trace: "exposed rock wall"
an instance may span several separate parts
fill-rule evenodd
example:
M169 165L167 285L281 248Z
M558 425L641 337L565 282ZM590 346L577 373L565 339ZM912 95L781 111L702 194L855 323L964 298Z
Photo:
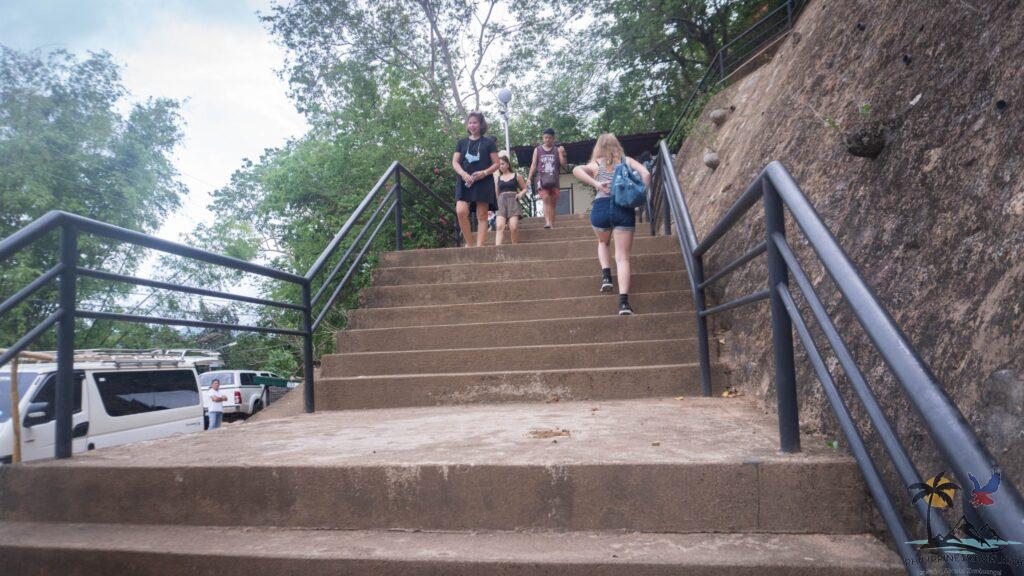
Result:
M769 161L783 161L862 273L1018 487L1024 483L1024 74L1024 2L1014 0L817 0L807 7L795 30L769 62L712 98L677 158L677 170L701 238ZM905 443L925 475L944 469L907 400L875 353L824 271L813 263L805 246L798 246L802 262ZM718 315L714 327L731 385L762 399L768 411L774 404L768 306L763 302ZM825 398L797 344L802 427L839 435ZM705 267L709 274L765 238L759 207L709 255ZM763 258L716 285L709 303L722 303L766 286ZM865 126L885 135L886 146L875 160L851 156L840 141L843 133L856 132ZM717 150L719 166L712 171L702 160L707 149ZM724 124L717 128L708 117L715 108L728 111ZM867 418L854 408L862 425Z

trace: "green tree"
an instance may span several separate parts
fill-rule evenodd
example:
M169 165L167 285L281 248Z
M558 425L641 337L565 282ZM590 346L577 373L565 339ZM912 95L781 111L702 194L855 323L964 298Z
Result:
M538 0L376 0L298 0L285 4L277 4L262 18L288 52L287 73L298 108L315 124L369 92L396 81L415 88L417 100L429 104L446 127L459 123L469 109L480 109L483 98L506 80L508 75L528 65L547 37L554 35L575 12L570 3L543 2ZM364 84L373 77L377 83Z
M575 117L582 118L583 130L593 135L599 132L632 133L666 129L672 124L681 105L690 95L719 49L769 10L779 4L779 0L658 0L653 2L636 0L574 0L572 9L582 13L589 24L552 54L543 65L559 83L559 92L572 96L572 102L557 102L561 110L572 110ZM532 106L532 115L541 110L544 117L556 116L558 112Z
M0 46L0 238L8 235L50 210L59 209L147 233L155 231L167 215L179 206L179 199L186 191L169 157L182 136L178 102L160 97L132 105L126 114L118 111L127 95L119 71L108 52L92 53L82 60L65 51L24 53ZM57 242L55 234L5 261L0 279L0 297L6 297L40 275L54 263ZM81 265L129 274L139 266L143 252L87 236L80 239ZM8 345L54 310L53 291L43 292L0 319L0 342ZM82 306L109 307L131 299L132 288L83 279L78 285ZM82 346L94 345L95 330L87 339L79 339ZM52 345L52 340L43 340L40 346Z

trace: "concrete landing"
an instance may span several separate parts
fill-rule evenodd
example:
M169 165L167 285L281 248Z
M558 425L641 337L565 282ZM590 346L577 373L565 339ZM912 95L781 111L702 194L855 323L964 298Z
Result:
M537 404L493 404L335 412L327 411L221 429L217 431L125 445L117 448L88 452L69 460L33 462L22 466L0 468L0 473L41 469L73 470L94 467L226 466L303 466L469 464L539 465L624 463L637 464L749 462L848 462L852 460L809 438L803 453L787 455L778 451L777 422L748 399L695 398L656 398L616 401ZM550 437L541 442L532 434L534 430L568 429L572 435L552 444Z
M7 573L23 576L108 576L112 574L159 576L278 576L283 574L309 576L365 575L382 576L460 576L529 574L539 576L816 576L824 573L840 576L889 576L903 573L894 555L872 536L701 534L653 534L597 532L484 532L458 533L148 526L138 525L19 523L0 522L0 559Z
M7 520L121 522L144 518L152 524L283 526L351 529L498 530L539 529L691 532L853 533L866 531L870 511L854 461L825 448L824 442L806 437L804 452L793 456L777 452L776 422L745 399L686 398L540 404L476 405L318 413L248 424L208 433L141 443L84 454L74 459L0 468L0 518ZM799 512L811 501L820 512L810 517Z

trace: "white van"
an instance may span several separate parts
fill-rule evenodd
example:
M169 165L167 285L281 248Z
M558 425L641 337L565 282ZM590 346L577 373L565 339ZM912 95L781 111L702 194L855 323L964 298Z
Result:
M94 354L90 351L76 352L73 418L73 452L77 453L92 449L204 430L203 407L194 360L181 351L142 351L136 354ZM27 362L23 360L18 369L19 410L21 419L22 460L27 461L53 457L55 440L54 404L57 365L53 362ZM10 463L12 458L15 422L11 421L10 365L0 368L0 463Z

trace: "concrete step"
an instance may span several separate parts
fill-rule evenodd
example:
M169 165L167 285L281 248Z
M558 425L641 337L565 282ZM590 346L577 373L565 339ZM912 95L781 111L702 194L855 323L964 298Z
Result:
M511 321L507 322L370 329L346 330L336 333L336 349L338 353L419 350L441 350L463 348L485 348L553 344L571 344L690 338L695 336L695 325L692 314L679 313L639 314L631 317L612 315L616 305L614 297L608 297L608 315L567 319ZM467 364L472 365L472 357L466 357Z
M0 520L107 523L139 522L196 526L266 526L360 530L620 530L657 532L802 533L845 534L866 532L871 510L854 460L826 447L824 439L805 435L802 454L784 454L778 451L777 421L748 399L699 398L454 406L325 412L239 424L217 430L87 452L72 459L0 467ZM268 543L253 541L251 550Z
M462 324L486 322L504 322L514 320L546 319L606 315L610 313L608 295L600 294L591 296L529 300L506 303L483 303L443 305L410 306L383 308L361 308L350 310L348 314L348 329ZM688 312L692 314L693 304L691 293L681 291L669 292L665 291L630 295L630 300L633 306L644 313Z
M491 302L510 302L543 298L561 298L600 295L601 278L599 269L592 274L572 277L468 282L445 284L413 284L386 286L373 286L363 289L361 296L361 306L367 308ZM630 294L689 290L689 285L684 273L680 271L637 273L631 275ZM617 296L607 293L610 308L617 306Z
M0 527L0 564L12 573L23 576L141 574L148 576L279 576L284 574L310 576L475 576L483 574L517 574L539 576L811 576L825 573L836 576L895 576L903 573L897 557L874 537L867 535L674 534L599 532L415 532L318 530L271 528L35 523L1 522Z
M558 215L556 219L555 229L573 227L581 227L591 229L589 215ZM524 218L520 220L520 227L523 229L542 229L545 223L543 216L542 217Z
M373 286L414 284L440 284L444 283L552 278L579 276L600 276L600 266L594 254L585 258L509 263L492 263L376 268L373 274ZM631 269L634 274L651 272L684 271L682 254L677 250L669 253L636 255L631 260ZM617 269L613 263L612 270Z
M698 396L700 392L700 372L697 363L684 364L531 370L512 370L477 372L365 376L345 378L323 378L317 383L316 394L317 408L323 410L339 410L494 403L616 400L639 398ZM713 378L722 374L716 369Z
M562 369L690 363L697 360L697 339L648 340L625 342L512 346L484 348L346 353L324 355L321 360L323 377L348 377L378 375L452 373L466 371L470 366L488 371ZM472 363L467 363L467 355L471 355Z
M553 229L533 228L520 229L518 236L519 243L530 243L575 240L591 240L596 242L595 232L588 226L557 226ZM496 236L496 232L489 232L488 243L494 243ZM506 230L504 237L504 242L511 242L510 231Z
M407 250L383 253L380 261L382 266L426 266L431 265L530 261L535 260L550 260L592 257L596 259L596 240L589 239L567 241L495 246L430 249ZM676 236L660 236L654 237L644 234L637 234L634 238L631 254L665 253L680 249Z

